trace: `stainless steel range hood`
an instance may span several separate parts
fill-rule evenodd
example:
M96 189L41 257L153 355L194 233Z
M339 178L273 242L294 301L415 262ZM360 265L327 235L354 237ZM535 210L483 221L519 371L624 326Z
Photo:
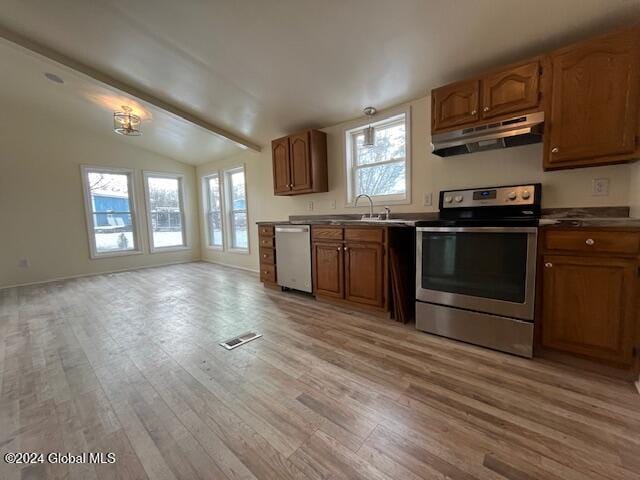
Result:
M537 112L496 122L489 122L483 125L432 135L432 150L434 154L445 157L501 148L505 148L541 142L542 138L544 118L544 112Z

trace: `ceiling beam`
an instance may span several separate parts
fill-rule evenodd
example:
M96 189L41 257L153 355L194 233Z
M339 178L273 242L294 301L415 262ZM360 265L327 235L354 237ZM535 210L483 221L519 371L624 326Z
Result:
M49 47L34 41L22 35L0 25L0 37L10 42L91 78L167 112L236 144L240 148L260 152L261 148L258 144L226 130L198 116L186 111L181 108L120 80L115 78Z

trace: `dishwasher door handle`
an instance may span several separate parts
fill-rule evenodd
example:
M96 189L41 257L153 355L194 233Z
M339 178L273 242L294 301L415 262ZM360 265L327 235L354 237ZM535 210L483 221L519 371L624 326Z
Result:
M277 232L275 233L305 233L309 231L309 227L304 226L306 227L276 227L275 231Z

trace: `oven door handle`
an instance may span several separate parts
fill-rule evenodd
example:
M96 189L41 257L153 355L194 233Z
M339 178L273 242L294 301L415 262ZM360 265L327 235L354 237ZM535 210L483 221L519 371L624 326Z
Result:
M415 231L422 232L452 232L450 233L467 232L492 233L538 233L538 227L417 227Z

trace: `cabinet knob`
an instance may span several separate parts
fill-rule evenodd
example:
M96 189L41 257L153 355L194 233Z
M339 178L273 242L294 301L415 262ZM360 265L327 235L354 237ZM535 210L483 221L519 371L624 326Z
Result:
M585 240L585 244L591 246L595 244L595 241L591 238L589 238Z
M557 153L559 152L559 148L557 147L555 147L551 149L552 154L553 153Z
M263 271L263 272L266 276L268 273L268 271Z
M337 247L337 248L338 253L341 249L340 247Z
M348 251L348 247L345 246L344 249L344 251Z
M263 254L263 258L267 258L267 254Z
M544 264L545 268L552 268L553 266L554 265L550 262L547 262Z
M485 112L487 112L491 109L487 106L483 108L484 113Z
M293 187L293 184L290 183L289 185L288 183L288 187L291 188Z
M472 110L471 113L471 115L475 115L477 114L477 110Z

